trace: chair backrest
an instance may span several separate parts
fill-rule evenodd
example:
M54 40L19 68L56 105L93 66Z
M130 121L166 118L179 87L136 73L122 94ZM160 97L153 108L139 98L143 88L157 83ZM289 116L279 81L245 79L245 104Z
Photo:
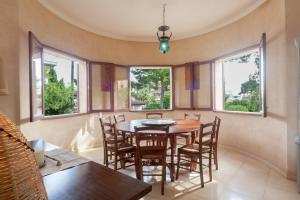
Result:
M184 115L184 119L189 119L196 120L200 121L201 117L201 114L197 113L185 113Z
M146 118L148 119L163 118L163 113L157 112L152 112L150 113L146 113Z
M219 131L221 120L220 118L216 116L215 119L215 143L219 142L218 141Z
M117 141L117 134L115 134L114 124L113 124L110 116L106 117L99 118L102 132L103 140L104 144L105 142L107 137L114 136L115 138L115 139L111 141L113 142L114 140Z
M169 127L167 126L165 127L135 127L136 143L138 156L141 158L146 155L161 155L162 158L165 157L167 148L168 135L169 131Z
M202 153L204 146L205 148L209 147L211 151L212 150L213 140L215 136L216 129L216 125L214 120L213 122L209 123L203 124L200 125L199 138L199 142L198 140L200 154Z
M114 114L114 119L115 123L123 122L126 121L125 114L116 114L115 116Z

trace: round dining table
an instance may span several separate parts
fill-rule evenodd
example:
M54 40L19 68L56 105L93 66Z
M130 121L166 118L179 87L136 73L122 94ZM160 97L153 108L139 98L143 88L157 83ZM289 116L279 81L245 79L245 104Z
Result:
M183 133L189 133L189 132L193 133L192 138L195 134L194 133L199 130L201 123L199 120L185 119L169 119L168 117L168 120L174 120L175 124L169 126L169 131L168 135L170 143L171 151L169 167L170 167L170 173L171 181L174 181L175 167L174 160L176 149L176 136ZM146 126L142 123L149 119L134 119L136 120L131 120L122 122L118 122L116 125L116 129L122 132L130 133L134 135L135 131L134 127L142 127Z

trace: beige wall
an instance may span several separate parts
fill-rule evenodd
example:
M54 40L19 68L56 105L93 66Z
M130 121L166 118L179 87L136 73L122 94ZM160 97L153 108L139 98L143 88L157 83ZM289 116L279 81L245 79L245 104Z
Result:
M265 160L279 170L295 175L295 164L294 149L287 150L287 146L291 144L292 135L287 134L287 116L293 116L287 109L287 103L286 92L288 87L287 82L287 74L294 72L288 72L285 58L288 34L286 31L285 0L270 0L249 15L236 22L221 29L200 36L170 43L172 50L166 55L159 53L157 43L128 42L106 38L84 31L73 26L56 17L44 8L35 0L23 0L19 2L20 44L20 83L21 88L19 100L14 97L8 108L17 107L20 99L21 114L21 129L29 139L41 138L62 146L76 150L93 147L101 144L98 114L93 114L62 119L44 120L28 124L29 112L28 48L27 41L27 33L30 29L42 42L60 49L65 50L89 59L124 64L179 64L189 61L206 60L258 43L262 32L267 32L267 87L268 117L264 118L257 116L242 115L206 112L202 112L203 121L210 121L216 113L222 118L221 137L220 142L224 145L230 146ZM169 117L182 117L183 112L166 112ZM144 116L144 113L127 113L129 118L136 118ZM18 110L14 110L12 116L17 119ZM10 51L9 56L14 55L14 51ZM292 7L294 1L290 1ZM11 32L16 33L14 28ZM4 113L9 113L6 109Z
M8 88L8 95L0 96L0 112L2 112L9 116L14 122L19 123L19 73L18 69L19 63L19 49L18 26L19 28L18 19L18 0L2 0L0 4L0 8L1 12L0 17L0 57L3 63L1 73L5 73L0 75L0 78L6 79L0 81L6 83Z
M299 19L300 15L300 1L296 0L286 0L286 24L287 32L286 30L287 40L287 68L286 66L288 78L289 76L288 83L286 93L288 104L287 102L288 109L287 132L287 148L288 152L287 161L289 171L288 174L293 174L296 169L296 146L293 141L299 131L299 128L297 128L297 92L299 85L299 73L298 56L294 41L296 37L300 37L300 23Z

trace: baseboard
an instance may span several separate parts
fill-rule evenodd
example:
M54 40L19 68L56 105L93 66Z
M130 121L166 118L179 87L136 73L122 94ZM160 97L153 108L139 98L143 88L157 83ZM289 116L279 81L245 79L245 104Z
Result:
M102 147L102 145L97 143L93 145L84 146L86 147L75 149L73 149L71 150L77 153L80 152L88 151L93 149Z
M0 95L8 95L8 89L0 89Z

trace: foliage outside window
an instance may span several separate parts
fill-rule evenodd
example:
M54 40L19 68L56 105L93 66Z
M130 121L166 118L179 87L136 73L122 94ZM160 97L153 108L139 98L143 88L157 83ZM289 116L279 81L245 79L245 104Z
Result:
M44 55L45 60L44 63L44 104L45 116L68 114L75 113L79 112L79 100L78 92L79 68L79 64L75 61L65 56L61 56L47 52Z
M245 52L229 57L222 59L217 61L216 68L222 68L215 71L220 74L219 78L222 77L222 83L222 87L216 86L216 90L222 89L223 96L221 101L223 105L222 106L224 111L252 112L262 112L262 98L261 69L260 54L259 47L250 51ZM218 97L217 102L218 104ZM218 79L217 82L218 85Z
M152 110L171 109L171 92L172 94L171 87L171 67L130 67L130 78L131 92L130 90L131 98L131 110Z

